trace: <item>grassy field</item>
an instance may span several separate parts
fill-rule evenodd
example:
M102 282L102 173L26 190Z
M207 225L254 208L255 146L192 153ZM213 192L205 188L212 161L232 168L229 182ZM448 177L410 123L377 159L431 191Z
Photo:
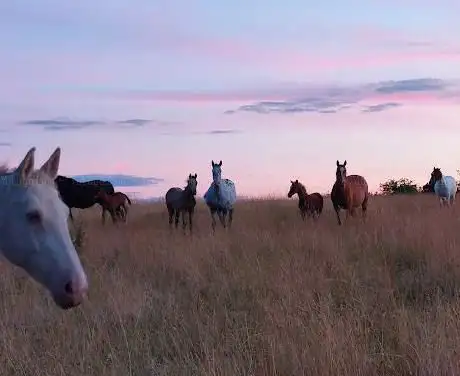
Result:
M209 213L202 205L197 209L195 236L184 236L181 230L169 233L166 209L162 204L132 206L128 225L114 227L109 220L103 228L96 208L78 213L84 237L79 238L81 256L90 279L90 292L87 302L72 311L60 311L43 290L22 273L4 262L0 263L0 375L8 375L367 375L433 375L460 374L460 247L460 220L458 207L440 210L437 199L430 195L400 197L373 197L370 202L367 224L354 220L338 228L329 199L318 223L302 223L297 210L297 200L265 200L238 203L231 232L218 227L215 237L211 235Z

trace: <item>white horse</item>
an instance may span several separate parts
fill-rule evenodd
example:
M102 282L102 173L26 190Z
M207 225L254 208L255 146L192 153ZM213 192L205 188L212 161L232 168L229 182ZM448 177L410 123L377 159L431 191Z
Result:
M212 161L212 169L213 181L204 196L205 201L210 210L212 221L212 228L214 232L216 226L215 213L217 212L220 221L224 228L226 228L226 217L228 212L229 217L228 222L228 226L231 227L233 217L234 205L236 201L236 193L235 184L230 179L221 179L221 172L222 160L217 164Z
M61 151L58 147L39 170L34 170L34 161L35 147L32 147L18 167L12 172L0 171L0 251L9 262L23 269L36 281L45 287L51 294L56 305L63 309L67 309L77 306L84 300L88 287L87 277L84 271L77 253L71 240L67 221L68 215L68 209L61 199L54 183L54 179L58 172Z
M455 203L456 194L457 188L457 183L455 179L451 176L444 176L439 168L434 167L429 184L433 186L435 194L439 197L441 207L445 204L448 206Z

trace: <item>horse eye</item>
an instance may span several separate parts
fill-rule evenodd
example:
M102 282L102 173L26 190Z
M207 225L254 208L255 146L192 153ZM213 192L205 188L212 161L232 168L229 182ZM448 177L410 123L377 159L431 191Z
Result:
M28 222L32 224L37 224L41 223L42 219L42 217L39 211L33 210L35 211L28 212L26 215Z

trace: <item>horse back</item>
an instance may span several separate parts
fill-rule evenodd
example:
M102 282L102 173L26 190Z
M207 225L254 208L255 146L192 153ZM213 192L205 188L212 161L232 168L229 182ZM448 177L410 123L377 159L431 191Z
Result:
M183 191L184 190L178 187L171 187L167 192L165 196L165 201L167 206L172 206L176 205L180 202L182 195Z
M451 176L444 176L441 182L436 182L434 186L434 190L437 196L444 197L455 195L457 190L457 183L455 179Z
M322 195L316 192L307 196L307 207L311 210L317 211L320 213L322 212L324 201Z
M97 202L96 196L99 190L99 188L93 185L87 185L80 183L75 180L71 178L67 178L64 180L55 180L56 185L60 196L62 201L70 208L74 207L82 209L89 208Z
M331 193L331 199L334 205L340 207L344 209L350 209L361 205L367 200L369 195L367 182L365 178L359 175L350 175L346 177L343 187L337 180L334 184Z
M229 179L222 179L220 184L218 188L219 192L218 194L214 183L212 183L206 192L204 196L205 201L208 206L219 208L230 209L236 201L236 191L234 183Z
M367 182L365 178L359 175L350 175L346 177L345 184L345 194L349 203L350 207L356 207L361 205L368 197L369 192L368 191L368 186Z

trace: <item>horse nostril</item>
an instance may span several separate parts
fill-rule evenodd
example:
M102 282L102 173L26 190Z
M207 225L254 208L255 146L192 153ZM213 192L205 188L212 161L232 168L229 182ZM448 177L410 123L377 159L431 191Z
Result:
M65 288L65 292L70 295L74 294L73 293L73 289L72 284L73 283L70 282L66 283Z

